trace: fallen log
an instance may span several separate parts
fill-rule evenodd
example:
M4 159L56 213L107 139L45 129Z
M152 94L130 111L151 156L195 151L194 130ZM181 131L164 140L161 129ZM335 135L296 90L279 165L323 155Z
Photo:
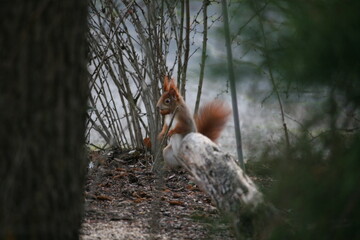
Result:
M208 194L216 205L218 209L231 223L238 239L263 239L270 226L269 222L275 220L275 211L271 204L266 203L262 194L257 188L253 181L245 174L231 155L220 150L219 146L203 135L198 133L190 133L182 141L178 155L178 160L181 164L191 175L194 181L202 190Z

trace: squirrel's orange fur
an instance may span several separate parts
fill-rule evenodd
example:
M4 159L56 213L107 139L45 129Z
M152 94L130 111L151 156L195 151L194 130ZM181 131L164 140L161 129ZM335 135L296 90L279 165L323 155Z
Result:
M166 132L173 117L172 126L168 133L170 140L169 144L163 151L164 158L168 165L174 166L178 165L176 158L182 139L188 134L192 132L199 132L214 141L219 137L221 132L225 126L231 111L224 103L218 100L215 100L201 107L198 113L195 117L192 116L189 109L179 92L173 79L169 81L168 77L165 77L164 82L164 91L157 104L161 114L165 116L165 122L162 130L159 135L161 139Z
M175 126L168 132L168 136L172 136L174 134L180 134L184 137L186 135L191 132L196 132L196 126L194 120L191 115L190 112L178 90L173 79L169 82L167 77L165 77L164 86L164 92L157 103L157 107L159 108L162 115L166 116L166 120L164 124L163 128L160 134L159 133L160 137L164 135L173 116L175 114L172 126Z

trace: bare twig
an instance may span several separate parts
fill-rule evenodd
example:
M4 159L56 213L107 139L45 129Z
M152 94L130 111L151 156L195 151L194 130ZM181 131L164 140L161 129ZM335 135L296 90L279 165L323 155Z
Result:
M186 29L185 40L184 59L182 69L182 77L180 90L182 95L185 101L186 98L186 88L185 90L186 82L187 68L189 59L190 45L190 6L189 0L185 0L186 18Z
M271 64L271 60L269 54L267 39L266 37L261 14L261 11L263 11L264 7L259 9L256 2L254 2L255 6L255 11L257 15L259 20L260 30L261 31L264 48L263 52L265 57L268 68L271 83L273 87L273 89L276 95L277 101L278 101L281 114L281 118L285 136L286 145L286 149L289 149L290 146L289 135L286 122L285 119L285 115L283 106L279 91L274 77Z
M196 114L197 113L199 108L201 95L203 82L204 77L205 65L206 60L207 56L206 57L207 47L207 38L208 26L207 21L208 23L207 9L209 2L209 0L204 0L203 3L203 22L204 20L203 27L203 39L202 52L200 68L200 72L198 89L197 94L195 107L194 114Z
M178 55L177 59L178 63L178 69L177 82L177 86L181 86L181 81L182 71L179 70L183 68L182 64L182 60L183 40L183 34L185 9L185 2L186 1L182 0L179 2L181 3L180 12L181 16L180 17L180 30L178 40Z

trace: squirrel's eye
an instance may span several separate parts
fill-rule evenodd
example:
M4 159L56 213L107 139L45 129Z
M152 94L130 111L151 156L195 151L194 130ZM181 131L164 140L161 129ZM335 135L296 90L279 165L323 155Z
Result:
M167 98L164 100L165 104L169 104L170 103L170 99L168 98Z

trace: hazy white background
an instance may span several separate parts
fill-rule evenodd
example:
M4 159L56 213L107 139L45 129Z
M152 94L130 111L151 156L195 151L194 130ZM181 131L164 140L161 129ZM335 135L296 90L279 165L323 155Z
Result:
M272 91L272 87L269 80L265 75L261 77L250 77L235 73L237 82L237 98L241 128L244 157L246 161L255 157L264 146L275 141L284 136L279 105ZM218 98L225 100L231 107L231 99L230 92L227 81L228 77L226 71L226 53L223 38L218 29L222 27L222 21L217 21L208 32L207 63L205 69L205 75L201 100L202 103ZM316 111L316 104L323 99L317 95L309 93L308 95L300 99L296 97L287 98L282 94L283 105L286 115L290 117L286 121L291 137L297 134L300 125L296 122L303 122L309 111ZM191 39L191 53L194 53L189 61L187 79L186 101L190 109L193 111L195 104L199 77L201 56L202 38L202 24L199 24L199 29L197 29ZM221 137L218 142L224 150L236 156L236 147L233 117L231 117ZM214 4L209 7L209 25L212 19L217 19L221 14L221 6L218 4ZM247 61L250 57L242 53L241 46L234 46L234 58ZM90 137L90 142L100 145L104 143L98 133L92 131ZM192 6L191 10L193 14L199 11L201 1L197 2L191 2ZM175 49L168 55L168 68L174 64L170 61L174 58ZM118 93L114 85L111 81L109 85L114 87L112 92L115 97ZM201 13L198 17L198 21L203 22ZM94 69L94 66L89 66L90 72ZM222 69L220 73L213 69ZM118 100L118 109L122 109ZM174 77L177 75L175 68ZM142 112L146 111L142 106Z

